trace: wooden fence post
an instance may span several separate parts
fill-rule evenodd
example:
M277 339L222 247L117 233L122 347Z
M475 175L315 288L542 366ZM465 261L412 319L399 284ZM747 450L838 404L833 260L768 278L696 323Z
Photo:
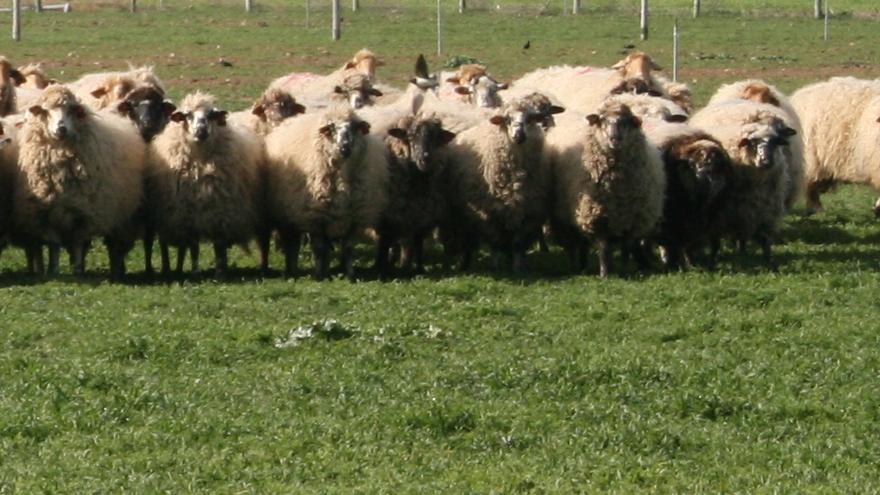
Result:
M461 14L463 14L467 7L466 4L466 0L459 0L458 5L458 12Z
M21 9L20 0L13 0L12 11L12 36L14 41L20 41L21 37L21 26L20 11Z
M355 12L359 10L359 0L352 0L352 11Z
M814 17L817 19L822 18L823 14L822 0L814 0ZM826 9L827 11L827 7L826 5Z
M245 8L246 12L251 12L252 10L253 5L252 4L252 0L245 0Z
M694 0L693 7L693 17L695 18L699 16L700 15L701 7L701 0Z
M640 17L640 37L643 41L648 39L648 0L641 0Z
M133 13L137 11L137 0L131 0L130 3L130 11Z
M332 0L332 40L339 40L341 35L340 28L340 0Z
M572 14L575 15L579 13L580 1L581 0L572 0Z
M441 0L437 0L437 55L442 55L442 35L441 12Z
M678 20L679 19L675 18L673 26L673 61L672 74L673 82L678 82L679 47L679 37Z
M42 0L34 0L34 8L37 13L42 12Z

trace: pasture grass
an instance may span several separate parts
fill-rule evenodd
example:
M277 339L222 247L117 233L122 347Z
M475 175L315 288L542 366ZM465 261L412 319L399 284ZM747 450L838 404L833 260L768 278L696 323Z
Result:
M485 259L473 274L456 274L433 262L426 276L383 283L364 267L359 283L257 277L255 255L235 251L229 282L190 278L150 282L137 272L124 284L108 284L105 252L96 245L86 279L23 277L21 253L6 251L0 265L0 493L168 492L279 493L876 492L880 401L877 303L880 231L872 214L873 194L863 187L844 187L825 199L828 212L805 219L799 210L787 219L777 254L779 273L766 272L752 255L725 254L717 272L632 275L605 280L568 273L561 253L535 254L531 272L523 278L491 272ZM387 81L403 81L417 52L432 52L434 39L425 9L347 14L343 41L331 45L327 29L304 29L301 18L267 5L246 19L239 10L196 5L131 15L115 10L25 16L26 42L2 49L15 61L44 60L51 73L64 79L129 61L155 64L176 98L196 87L209 88L231 106L245 107L273 77L294 69L329 71L362 45L387 57ZM709 17L683 23L687 56L683 72L703 102L718 83L758 74L789 90L807 81L845 73L876 77L875 22L854 18L838 19L831 42L822 45L819 24L809 19ZM611 64L637 33L631 17L599 12L579 17L504 15L479 10L449 25L447 51L481 58L507 78L551 62ZM668 42L636 43L668 65ZM296 345L280 346L293 330L304 326L315 331ZM653 26L666 33L672 18L657 17ZM234 62L232 69L211 65L221 55ZM143 259L135 251L128 265L138 271ZM534 42L527 54L519 48L526 38ZM369 264L369 251L363 249L358 262Z

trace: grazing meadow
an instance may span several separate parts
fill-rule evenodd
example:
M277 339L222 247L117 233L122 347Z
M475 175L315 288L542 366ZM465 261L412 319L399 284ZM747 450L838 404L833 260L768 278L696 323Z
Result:
M359 282L259 276L257 250L232 250L230 279L219 283L207 277L146 278L139 247L128 258L130 277L122 284L109 283L106 251L98 244L88 258L88 276L47 278L24 275L24 255L11 247L0 258L0 493L405 493L872 492L880 490L880 298L880 226L871 209L877 194L863 186L844 186L824 197L826 212L807 217L800 203L787 218L775 251L779 272L766 271L755 249L744 255L725 248L717 271L629 273L600 281L592 258L587 274L572 274L560 249L533 253L526 276L493 271L485 255L468 274L445 268L434 245L426 275L382 283L370 268L372 248L358 248ZM327 5L312 5L306 25L304 2L262 1L247 15L241 2L141 2L137 13L127 12L128 2L74 2L72 13L23 13L23 42L3 41L1 52L19 65L41 60L50 76L66 82L86 73L123 68L127 62L154 65L175 101L196 88L212 91L229 110L246 109L273 78L295 70L329 72L365 45L386 61L378 77L402 88L419 53L437 70L453 55L476 57L503 81L554 63L611 65L632 45L651 54L669 72L672 63L671 32L676 15L681 29L680 77L703 104L721 82L760 77L787 91L835 75L878 78L880 8L872 1L835 2L827 43L807 1L705 1L703 17L692 19L687 0L652 1L651 37L639 42L635 2L585 2L581 15L563 15L561 1L475 2L464 15L444 0L444 54L436 55L435 4L413 0L362 2L360 12L343 11L342 40L331 42ZM272 253L272 268L283 267L281 253ZM209 247L204 246L203 267L213 263ZM304 251L301 266L312 266Z

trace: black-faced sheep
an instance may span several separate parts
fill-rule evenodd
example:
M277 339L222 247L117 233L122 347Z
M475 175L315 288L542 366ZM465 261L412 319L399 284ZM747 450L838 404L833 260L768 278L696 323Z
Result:
M548 213L549 176L543 163L545 115L536 111L532 101L514 100L479 125L459 134L449 148L449 186L450 209L442 227L446 243L455 242L462 253L462 269L468 268L480 241L486 242L492 250L496 266L500 253L510 255L514 271L523 270L526 250L538 240Z
M193 272L198 272L198 248L200 240L208 240L213 243L215 254L215 275L222 278L227 268L227 250L231 245L248 242L263 232L261 169L265 162L262 141L259 136L244 128L226 124L227 113L217 108L213 97L197 91L184 98L165 130L153 140L149 151L148 210L154 217L154 223L162 246L162 269L165 274L170 270L167 246L172 245L181 250L177 265L180 270L186 248L190 248ZM266 247L261 244L262 264L265 269L267 262Z
M305 107L296 102L295 98L288 93L275 88L269 88L262 94L248 111L235 112L229 115L229 121L243 126L264 137L268 135L271 131L287 119L307 111Z
M384 276L390 270L388 253L394 243L401 242L404 254L402 264L405 269L409 269L414 261L416 271L423 272L423 240L437 226L445 211L446 199L444 195L445 163L442 148L454 139L455 134L445 130L438 119L421 116L407 116L398 120L395 126L389 129L385 141L389 172L388 204L382 214L376 229L378 235L377 266Z
M81 104L66 87L52 86L44 91L38 105L32 106L18 136L19 151L18 164L20 172L16 186L14 206L16 232L26 237L31 247L44 242L50 245L49 272L55 274L58 269L58 247L65 246L70 253L74 273L81 274L85 268L85 250L92 237L104 236L110 256L112 277L119 278L125 273L124 257L132 246L137 235L136 214L142 199L145 145L130 122L108 115L98 116Z
M269 163L267 177L267 196L269 216L281 239L286 258L285 267L288 277L296 272L301 233L308 234L315 261L315 279L324 278L328 273L330 247L333 242L340 242L343 268L349 278L354 278L353 243L366 229L375 227L387 203L388 170L382 140L369 134L370 125L356 116L350 109L340 107L287 120L265 139Z
M581 116L567 114L547 135L548 158L552 166L554 182L554 200L551 223L553 234L565 248L574 266L583 263L587 241L594 241L598 248L600 276L605 277L611 272L612 243L620 243L624 252L635 251L638 241L656 235L663 208L666 178L660 152L646 139L641 127L641 120L633 114L627 106L612 99L605 102L597 113Z
M795 92L791 97L791 102L801 120L805 150L805 173L807 208L811 213L823 211L820 196L839 182L871 185L876 190L880 190L880 110L880 80L861 80L845 76L810 85Z
M711 134L723 144L733 164L731 176L710 221L713 240L710 263L714 265L721 237L730 237L739 243L740 249L744 250L747 241L753 239L759 241L765 262L773 269L771 244L778 231L785 209L784 204L787 184L786 161L783 149L796 131L788 126L778 115L778 108L770 105L745 101L734 101L704 108L692 117L691 124Z
M804 192L804 150L803 135L799 117L786 95L773 86L763 81L755 79L750 79L721 86L711 98L707 106L711 106L728 101L745 100L770 105L779 109L778 116L783 119L788 126L798 132L788 140L788 145L783 149L786 159L787 180L785 206L789 210Z

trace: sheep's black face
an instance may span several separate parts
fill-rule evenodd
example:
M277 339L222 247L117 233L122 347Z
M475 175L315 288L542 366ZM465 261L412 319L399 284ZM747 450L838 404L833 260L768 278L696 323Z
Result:
M759 169L766 170L773 168L779 160L778 155L782 147L788 145L788 138L795 135L796 131L786 125L780 120L775 118L768 124L755 124L745 129L746 133L740 141L739 146L754 165Z
M431 159L438 149L448 144L456 135L443 129L438 121L421 121L412 126L407 130L398 128L390 129L388 134L405 143L409 160L415 165L417 170L424 173L430 172L431 163L435 160Z
M713 143L711 146L705 145L693 148L689 157L689 163L696 175L698 190L705 196L712 198L716 197L724 188L727 182L727 178L730 172L730 162L725 152Z
M293 97L286 94L279 99L255 106L252 112L264 121L276 125L293 116L305 112L305 107L297 103Z
M154 89L148 88L130 93L123 102L117 108L119 113L127 117L135 123L144 141L149 142L164 129L175 109L174 105L168 101L164 100L163 95Z

